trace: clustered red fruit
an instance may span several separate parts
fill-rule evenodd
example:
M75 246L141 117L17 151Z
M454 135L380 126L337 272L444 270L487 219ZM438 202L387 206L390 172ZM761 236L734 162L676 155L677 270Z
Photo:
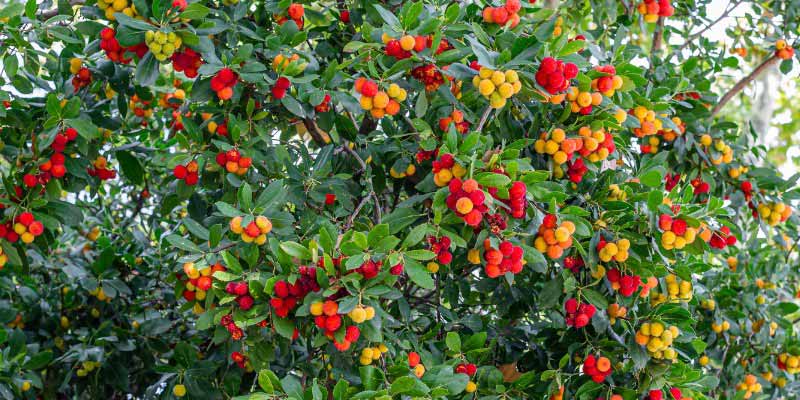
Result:
M607 357L601 356L597 357L590 353L585 359L583 365L583 372L589 375L594 383L599 383L605 380L606 377L612 373L611 362Z
M51 155L50 159L39 165L39 170L41 171L36 178L44 186L51 178L60 178L64 176L66 172L65 161L65 157L62 153L58 152ZM29 181L25 181L26 186L32 187Z
M645 286L642 281L640 275L624 274L617 268L612 268L607 273L607 277L613 289L619 291L619 293L625 297L629 297L633 295L639 287Z
M285 97L287 90L291 88L291 82L288 78L284 77L279 77L274 84L271 89L271 93L273 97L277 100L279 100Z
M240 308L245 311L249 310L254 305L254 300L249 291L249 285L245 282L230 282L225 286L225 291L229 294L236 296L236 302Z
M173 170L173 176L179 180L183 180L186 185L192 186L198 183L199 179L198 171L199 167L197 162L194 159L185 165L180 164L175 166Z
M672 174L670 174L669 173L665 175L665 188L667 191L671 191L680 181L682 176L678 173Z
M17 216L13 228L14 232L18 235L23 242L27 244L33 242L35 238L41 235L45 231L42 222L36 220L32 213L28 212L24 212Z
M50 146L53 151L59 153L63 153L67 144L73 141L77 138L78 134L77 130L73 128L68 128L65 130L57 134L54 139Z
M563 261L564 267L570 270L574 274L578 274L581 267L586 266L582 258L578 256L566 256Z
M477 370L477 366L473 363L460 363L456 365L455 369L455 373L459 373L467 375L471 377L472 377L476 374Z
M484 258L486 262L485 271L488 277L492 278L496 278L508 272L513 274L517 274L521 272L523 267L523 257L524 253L522 248L508 241L503 241L499 244L498 249L494 249L491 244L488 238L484 242Z
M234 351L231 355L231 359L237 364L239 368L244 369L246 368L246 366L248 359L245 355L237 351Z
M654 23L658 21L659 17L671 17L674 13L674 9L670 3L670 0L643 0L638 6L639 13L643 14L645 22Z
M490 187L488 191L495 199L499 200L508 206L509 210L508 210L510 217L517 219L521 219L525 217L528 203L527 198L527 187L523 181L514 181L508 191L509 198L505 199L499 197L499 189Z
M238 150L232 149L225 152L221 152L217 154L216 159L217 164L224 168L227 172L236 174L240 176L244 175L252 164L252 158L248 157L243 157Z
M100 35L100 48L106 52L106 56L113 62L126 64L130 62L131 58L125 58L125 52L135 53L137 57L142 58L148 52L148 48L144 42L138 44L130 47L121 47L116 37L116 33L114 29L106 27L101 30Z
M469 130L470 126L469 122L464 120L464 117L462 112L458 110L453 110L451 114L443 118L439 118L439 127L441 131L447 132L451 124L454 124L456 131L462 134L466 134Z
M451 79L443 75L435 65L431 64L414 67L411 72L411 76L424 84L427 91L431 92L437 90L441 85L445 83L445 79Z
M753 186L751 182L746 180L747 181L742 181L740 185L740 189L743 193L746 201L750 201L752 198L753 190Z
M583 158L579 158L574 161L568 162L567 175L570 181L574 183L581 183L583 176L589 171L585 164Z
M331 98L330 94L325 93L323 100L319 103L320 104L315 105L315 111L320 113L327 112L330 110L330 104Z
M356 273L360 273L365 279L371 279L376 277L382 267L382 261L374 261L370 259L365 262L357 268L352 271Z
M694 194L697 195L707 194L710 190L710 186L708 182L703 181L701 177L697 176L696 178L690 181L691 186L692 184Z
M566 320L567 326L578 328L582 328L587 325L597 310L594 305L586 303L579 304L576 298L570 298L565 302Z
M172 0L171 4L172 8L174 8L180 11L184 11L188 5L186 0Z
M107 180L116 178L116 170L110 169L108 167L108 163L105 157L99 155L93 162L91 167L87 168L87 171L90 176L96 177L102 180Z
M229 333L234 340L240 340L244 335L243 330L236 325L231 314L227 314L221 318L220 323Z
M737 238L731 233L730 228L726 226L722 226L719 231L714 232L711 237L709 241L709 245L713 248L719 249L723 249L727 246L732 246L736 244Z
M323 330L327 334L332 334L338 330L342 325L342 318L338 311L338 303L332 300L327 300L323 303L322 310L322 314L315 317L314 321L316 326Z
M283 280L276 282L273 288L274 297L270 299L270 304L275 311L276 315L285 319L289 314L306 295L311 292L316 292L321 289L316 279L316 267L300 266L299 269L300 276L293 284Z
M296 3L291 3L287 10L287 15L275 15L276 22L280 25L282 25L290 20L294 21L298 28L302 30L304 25L304 8L302 4Z
M431 251L436 254L438 263L447 265L452 262L453 256L449 249L451 242L450 238L446 236L439 237L429 236L428 241Z
M213 91L216 92L218 98L224 101L230 99L233 94L233 89L238 81L238 74L229 68L221 68L211 80L210 84Z
M520 21L520 17L518 14L521 8L520 0L506 0L505 6L495 7L486 7L483 11L483 20L487 23L492 23L504 26L509 23L510 28L516 27Z
M176 72L183 72L186 77L191 78L197 77L199 68L204 64L200 54L188 47L184 47L182 51L173 53L171 57L173 68Z
M485 195L480 186L474 179L468 179L462 182L459 178L453 178L448 185L450 193L446 199L446 203L449 209L450 209L469 226L475 227L479 226L483 218L483 214L487 212L488 208L484 203L485 199Z
M90 70L86 67L81 67L76 74L72 77L72 84L75 92L79 91L80 89L89 85L92 81L92 74Z
M573 63L566 63L551 57L547 57L543 59L535 76L536 82L551 94L555 94L562 93L569 88L571 79L575 78L578 73L578 67Z
M466 174L466 170L458 164L456 162L454 157L450 154L443 154L437 158L439 159L432 161L432 171L434 175L434 183L438 186L442 187L449 184L450 181L454 178L461 178ZM418 154L418 160L419 158L419 152Z

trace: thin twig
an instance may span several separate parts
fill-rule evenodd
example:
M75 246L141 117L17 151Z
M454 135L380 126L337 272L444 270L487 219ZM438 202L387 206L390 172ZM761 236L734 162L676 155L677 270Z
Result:
M476 129L476 131L480 132L481 131L489 116L492 110L492 106L487 106L487 107L482 116Z
M780 60L777 55L773 55L766 59L749 74L736 83L729 91L722 96L711 112L712 117L719 113L724 106L735 96L745 88L750 83Z
M732 7L726 9L718 18L696 33L690 35L686 40L683 45L680 46L675 53L679 53L691 44L696 39L700 37L711 28L725 18L737 7L743 2L739 1L731 3Z
M37 16L38 19L43 20L47 20L59 14L59 9L55 7L55 9L44 11ZM69 4L70 7L78 5L83 5L85 2L85 0L70 0Z

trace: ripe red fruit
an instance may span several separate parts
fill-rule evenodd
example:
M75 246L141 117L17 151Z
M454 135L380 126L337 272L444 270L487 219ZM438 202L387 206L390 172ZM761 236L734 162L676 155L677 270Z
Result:
M198 278L196 287L201 290L206 291L210 289L212 285L212 280L210 276L202 276Z
M345 336L345 340L351 342L356 342L358 339L360 335L360 331L358 327L353 325L352 326L348 326L346 329Z
M245 232L248 236L253 237L257 237L261 234L260 230L254 221L249 223L245 229Z
M505 6L505 8L509 13L513 14L518 12L521 8L521 4L519 0L507 0Z
M340 20L345 24L350 22L350 12L347 10L342 10L340 14Z
M663 398L663 392L660 390L651 390L649 393L649 399L652 400L662 400Z
M505 25L509 18L509 13L506 8L502 7L495 7L492 11L492 18L493 22L499 25Z
M235 285L234 290L234 294L238 295L236 296L241 296L245 295L249 293L249 288L246 282L240 282Z
M336 195L331 193L329 193L325 195L325 204L328 205L332 205L335 203L336 199Z
M197 184L199 180L199 176L196 171L191 173L188 173L184 181L187 185L191 186Z
M181 179L182 180L186 178L188 171L187 173L187 168L183 165L176 165L173 170L173 174L177 179Z
M26 186L30 188L35 186L37 183L36 177L34 175L30 174L25 174L23 177L23 182Z
M378 87L376 83L373 81L369 80L365 82L364 83L361 90L362 95L369 97L372 97L376 95L378 91Z
M38 236L42 234L44 229L43 224L39 221L33 221L28 227L29 232L34 236Z
M288 9L288 14L292 19L296 20L302 18L304 14L304 9L302 4L294 3L290 4L290 5Z
M420 356L418 353L414 352L410 352L408 355L408 364L410 368L413 368L417 366L420 362Z
M17 222L18 222L25 226L29 226L35 220L33 214L29 212L24 212L18 216Z
M228 68L223 68L218 71L217 76L220 82L225 86L233 86L238 78L236 73L232 69Z

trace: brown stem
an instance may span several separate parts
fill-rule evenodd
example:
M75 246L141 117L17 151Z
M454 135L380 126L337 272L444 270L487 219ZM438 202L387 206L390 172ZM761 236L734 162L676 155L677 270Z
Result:
M316 144L321 147L326 145L327 143L314 120L310 118L304 118L302 121L308 132Z
M724 12L715 20L696 33L692 34L688 37L683 45L681 45L675 53L679 53L689 45L715 25L725 18L736 8L741 4L741 0L736 2L732 3L732 7L726 8Z
M766 59L749 74L736 83L729 91L722 96L711 112L711 116L715 116L729 101L746 87L750 83L772 66L777 63L779 59L776 55L773 55Z
M485 124L492 110L492 106L487 106L487 107L482 116L476 129L477 132L480 132Z
M660 17L657 22L653 35L651 53L652 58L656 52L660 52L662 47L664 22L664 17Z

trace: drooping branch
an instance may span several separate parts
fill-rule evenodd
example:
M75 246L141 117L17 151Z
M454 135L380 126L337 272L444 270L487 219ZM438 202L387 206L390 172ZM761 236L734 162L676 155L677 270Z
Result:
M775 55L773 55L766 59L749 74L736 83L729 91L722 96L716 106L712 109L711 114L713 116L719 113L724 106L735 96L740 92L759 76L779 61L779 58Z
M718 23L724 19L735 9L743 2L740 1L736 1L731 3L719 17L715 20L707 25L701 30L695 33L690 35L683 44L679 47L675 53L679 53L691 44L695 40L699 38L706 32Z

